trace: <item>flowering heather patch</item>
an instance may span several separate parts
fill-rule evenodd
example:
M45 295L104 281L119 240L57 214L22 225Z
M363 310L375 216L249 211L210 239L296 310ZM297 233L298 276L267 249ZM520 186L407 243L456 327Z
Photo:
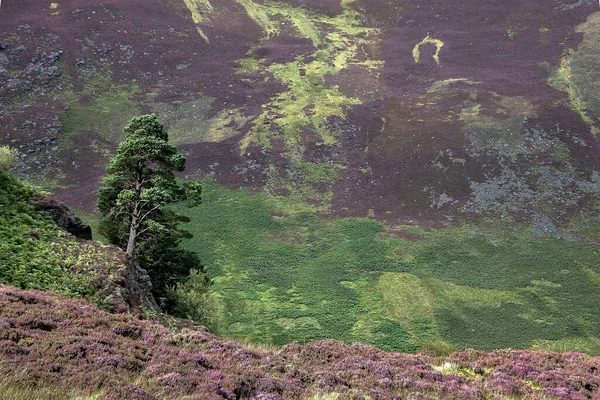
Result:
M132 316L110 314L83 300L63 298L51 293L0 287L0 371L5 380L32 385L57 385L91 393L102 393L101 399L259 399L266 400L315 398L386 399L488 399L517 398L544 399L600 399L600 358L574 353L501 350L488 353L472 350L455 353L447 357L437 357L386 352L364 344L347 345L335 340L321 341L302 346L294 342L276 351L249 349L238 343L218 338L204 331L187 329L173 334L162 326L139 320Z

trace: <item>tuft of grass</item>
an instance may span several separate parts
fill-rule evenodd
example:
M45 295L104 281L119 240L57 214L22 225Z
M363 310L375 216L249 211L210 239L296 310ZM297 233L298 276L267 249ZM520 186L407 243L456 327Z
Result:
M328 393L320 393L312 395L306 398L306 400L336 400L340 399L340 393L334 392L330 392Z
M9 380L3 379L0 383L0 400L97 400L103 393L98 393L86 395L76 394L76 391L66 389L62 386L57 386L47 385L41 386L25 385L13 379Z

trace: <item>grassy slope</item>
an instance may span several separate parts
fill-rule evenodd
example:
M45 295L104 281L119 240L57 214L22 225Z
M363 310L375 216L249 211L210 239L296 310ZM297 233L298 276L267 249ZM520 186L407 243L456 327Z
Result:
M472 347L480 349L541 347L561 350L574 349L600 355L599 269L597 262L598 245L591 243L534 237L527 228L513 229L457 227L425 232L412 228L415 239L408 240L389 235L383 225L368 219L322 219L303 205L241 190L232 192L212 184L206 184L203 206L195 209L179 209L193 219L187 227L196 236L186 245L199 253L214 284L220 323L218 334L259 342L281 344L297 340L303 342L321 338L337 338L348 342L361 341L400 351L447 348L446 340L459 348Z
M0 284L7 284L25 289L50 290L67 296L87 298L97 304L111 308L120 306L113 297L108 297L115 284L119 279L124 266L122 255L118 252L94 242L80 242L56 226L48 216L35 212L29 201L39 193L36 189L18 180L7 173L0 172Z
M459 347L472 346L479 348L526 347L575 348L596 354L600 352L598 318L596 309L598 273L594 245L531 237L525 228L517 231L461 228L422 234L424 241L409 241L386 236L384 226L367 219L321 220L308 208L306 214L289 210L304 204L271 204L272 199L249 196L245 191L233 194L212 187L211 197L222 196L223 201L208 201L205 208L193 213L195 240L188 245L200 252L214 280L220 306L221 332L236 337L275 343L329 337L370 342L385 348L412 351L421 348L445 348L443 339ZM377 73L380 61L357 60L357 51L374 31L362 26L359 12L346 8L344 15L330 17L285 5L237 1L269 36L279 29L280 22L285 20L295 33L314 42L310 60L279 63L250 58L239 60L240 67L253 66L239 72L255 73L262 68L287 89L264 105L275 111L259 115L241 146L257 142L268 148L269 139L284 139L288 154L294 156L301 147L301 130L309 128L325 143L336 142L338 133L326 126L329 116L338 116L359 100L328 82L352 66L364 78ZM140 112L139 87L116 84L106 77L100 76L86 82L81 97L67 89L59 98L69 108L62 114L64 156L77 147L69 142L80 131L95 131L110 143L118 140L120 128L132 115ZM59 253L47 246L54 232L43 233L39 243L27 235L23 223L10 219L6 224L4 253L12 270L10 280L23 287L49 288L69 294L89 295L85 282L69 275L63 261L51 263ZM331 187L317 191L313 186L338 180L343 164L320 163L316 165L334 170L328 179L308 179L310 162L295 162L274 185L304 199L331 201ZM582 101L575 91L589 80L574 81L566 75L557 87L566 90L577 112ZM572 56L573 71L590 63L586 54L594 54L591 40ZM202 1L186 1L187 6L210 9ZM111 146L104 144L88 152L109 153ZM28 267L15 261L15 254L26 254ZM280 129L262 133L269 120ZM196 124L197 114L180 123L187 128L188 124ZM175 134L173 138L185 144L192 139ZM285 212L282 218L270 216L272 210ZM288 171L303 179L286 179ZM263 74L258 74L258 80L269 78Z

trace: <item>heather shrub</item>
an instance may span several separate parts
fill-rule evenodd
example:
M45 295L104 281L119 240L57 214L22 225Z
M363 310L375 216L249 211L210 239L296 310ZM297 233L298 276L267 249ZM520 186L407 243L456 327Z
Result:
M46 292L24 291L8 287L0 288L0 379L19 379L20 388L33 388L42 383L48 387L61 387L81 393L102 393L100 398L141 400L164 399L215 400L231 399L268 400L295 399L327 400L331 399L372 400L421 399L544 399L555 398L573 399L597 398L600 391L600 359L577 353L555 353L547 351L500 350L491 353L469 350L442 357L387 352L364 344L347 345L340 341L326 340L303 345L292 343L276 351L250 350L233 341L221 339L205 331L185 329L173 334L164 327L123 314L109 314L83 300L68 299ZM33 395L23 398L36 399L34 391Z
M17 156L17 151L7 146L0 146L0 172L10 170L16 160Z

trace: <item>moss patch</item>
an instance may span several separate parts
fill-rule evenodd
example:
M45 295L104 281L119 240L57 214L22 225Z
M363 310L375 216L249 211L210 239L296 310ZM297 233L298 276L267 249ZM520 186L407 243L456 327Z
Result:
M440 61L439 57L441 50L444 45L444 42L438 39L431 38L429 33L423 40L415 45L412 51L412 55L415 62L418 64L420 60L420 47L429 44L435 45L436 49L433 58L439 66Z
M251 144L258 144L270 149L270 139L282 136L284 140L288 154L297 159L302 149L301 138L302 129L308 128L317 133L324 144L329 145L337 142L336 134L328 124L329 117L342 117L348 108L360 103L360 99L346 97L335 86L327 85L326 80L328 76L337 74L352 64L368 69L379 68L380 65L358 57L360 48L369 42L368 36L376 31L362 25L359 13L348 7L339 15L331 17L281 3L270 3L260 4L247 0L238 0L245 8L247 13L264 31L267 39L279 33L282 24L289 23L295 28L299 37L310 39L315 49L306 62L307 57L300 57L295 61L283 64L275 63L266 66L267 78L272 77L286 86L287 90L273 97L268 104L263 105L264 111L254 122L254 126L240 145L242 153ZM262 61L250 57L239 61L240 67L239 72L257 71Z
M68 140L75 134L82 131L96 132L106 139L117 144L123 137L122 129L132 117L140 113L140 108L138 102L134 100L134 96L139 92L139 88L136 84L127 85L113 83L108 75L99 75L87 81L81 93L65 92L60 95L61 100L67 108L59 115L63 128L63 137ZM62 144L68 146L68 142Z

